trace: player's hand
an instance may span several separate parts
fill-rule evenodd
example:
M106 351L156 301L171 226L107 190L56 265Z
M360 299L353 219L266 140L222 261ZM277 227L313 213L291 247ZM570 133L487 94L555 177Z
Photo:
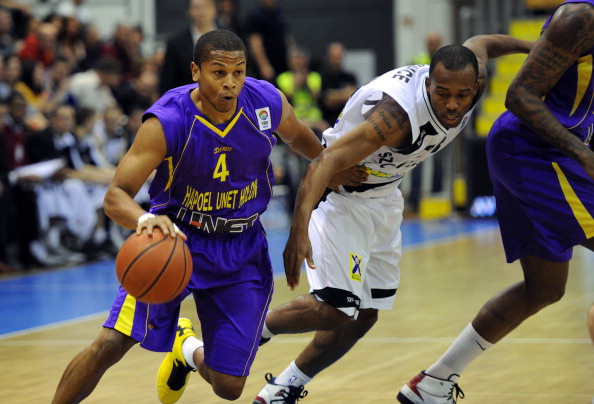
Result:
M301 271L304 260L306 260L309 267L315 270L315 265L313 261L311 244L307 232L307 225L302 232L292 227L290 234L283 253L284 265L287 282L287 284L293 291L299 284Z
M368 179L368 175L367 168L363 165L356 165L346 169L338 172L332 175L328 187L329 188L338 193L338 185L359 186Z
M187 240L187 236L175 225L167 215L155 215L147 214L142 216L138 221L136 232L139 236L146 227L148 236L152 236L154 227L160 228L164 235L169 235L173 238L178 235L183 241Z

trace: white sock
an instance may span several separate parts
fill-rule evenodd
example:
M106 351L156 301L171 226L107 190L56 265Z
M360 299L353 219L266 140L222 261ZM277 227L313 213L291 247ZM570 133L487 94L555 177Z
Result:
M271 338L276 335L270 332L266 325L266 321L265 320L262 332L262 338L266 338L267 339ZM273 310L269 310L267 313L267 314L271 312Z
M294 360L276 379L275 383L283 385L290 385L298 387L304 385L312 380L312 378L305 375L296 365Z
M203 342L192 336L187 337L182 344L182 350L183 356L186 361L188 365L195 369L198 369L194 361L193 355L196 350L204 346Z
M484 352L493 346L494 344L488 342L478 334L470 323L462 332L448 349L442 357L426 371L429 375L446 380L450 380L457 383L460 375L470 363Z

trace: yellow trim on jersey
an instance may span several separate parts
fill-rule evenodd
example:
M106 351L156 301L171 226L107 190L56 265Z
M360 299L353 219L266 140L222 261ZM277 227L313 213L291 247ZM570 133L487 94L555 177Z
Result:
M173 174L174 170L173 165L173 157L170 156L165 159L166 160L168 164L169 178L164 190L165 191L169 189L172 183L173 179Z
M196 115L194 116L207 127L217 134L221 137L224 138L234 126L239 118L243 113L243 106L233 119L227 126L224 131L219 130L219 129L205 119L200 116Z
M592 55L588 55L578 59L577 74L578 79L577 80L576 97L574 103L570 116L574 114L576 110L582 101L585 94L592 78Z
M565 175L557 163L553 162L552 164L557 174L562 191L566 199L580 226L584 232L587 238L594 237L594 219L585 207L571 186Z
M194 120L191 127L187 137L178 161L176 167L173 167L173 158L174 157L170 156L164 159L168 161L169 178L164 190L165 191L169 190L173 181L175 173L176 173L177 169L181 163L191 137L191 133L193 132L194 127L196 123L196 118ZM171 195L169 193L169 200L161 204L153 206L151 207L158 207L163 206L168 204L171 199Z
M128 294L123 304L114 327L118 331L127 336L131 336L135 312L136 304L136 299Z

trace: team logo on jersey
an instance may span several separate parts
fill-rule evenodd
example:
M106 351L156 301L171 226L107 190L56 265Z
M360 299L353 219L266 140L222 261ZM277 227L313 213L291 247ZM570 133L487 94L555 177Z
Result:
M350 277L351 279L356 281L361 282L361 276L362 278L361 269L362 258L354 253L350 253Z
M271 129L270 111L269 107L265 107L265 108L256 109L255 111L258 121L259 129L262 131Z

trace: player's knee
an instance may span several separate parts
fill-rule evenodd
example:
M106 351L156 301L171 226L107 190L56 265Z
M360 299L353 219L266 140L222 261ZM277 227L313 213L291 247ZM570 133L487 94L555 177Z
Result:
M542 308L560 301L563 297L565 293L565 289L564 285L556 285L555 287L545 288L533 290L529 293L531 303L535 310L539 310Z
M357 325L357 331L360 339L362 337L374 326L378 319L378 309L366 309L360 311L358 317L356 321Z
M89 349L94 357L110 365L111 365L119 361L131 347L137 343L136 341L129 337L124 335L117 331L105 328L90 346Z
M243 391L245 383L245 378L233 377L230 376L222 378L215 378L212 382L212 387L215 394L221 398L229 401L233 401L238 399L241 395Z
M330 331L347 322L351 320L350 316L336 308L324 302L320 302L320 303L317 307L317 316L320 321L320 325L317 330Z

